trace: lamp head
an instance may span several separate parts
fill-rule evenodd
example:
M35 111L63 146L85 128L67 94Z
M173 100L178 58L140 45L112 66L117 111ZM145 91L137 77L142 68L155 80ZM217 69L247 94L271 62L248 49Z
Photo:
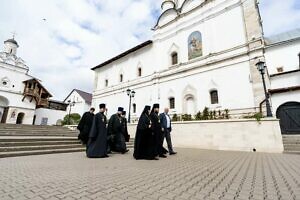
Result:
M131 94L132 97L134 97L136 92L134 91L132 91Z
M131 90L129 89L126 90L128 97L130 94Z
M262 61L258 61L260 62L256 63L256 66L259 71L264 72L265 68L265 63Z

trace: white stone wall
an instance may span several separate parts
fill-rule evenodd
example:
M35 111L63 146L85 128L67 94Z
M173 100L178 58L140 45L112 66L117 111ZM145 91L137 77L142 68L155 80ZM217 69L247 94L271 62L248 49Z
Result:
M296 40L298 41L294 41L284 44L267 48L266 49L265 55L267 67L270 74L277 74L277 68L279 67L283 67L284 71L289 71L299 69L299 59L298 55L300 52L300 39Z
M173 130L171 134L173 145L175 149L180 147L187 148L194 148L214 150L244 151L252 152L254 148L258 152L279 153L283 153L283 146L281 133L279 124L279 120L273 119L266 119L259 123L255 120L231 120L209 121L185 122L173 122ZM129 133L131 137L135 137L136 125L131 124L129 127Z
M57 125L58 120L63 120L64 116L68 114L67 113L66 111L55 110L43 108L38 108L40 109L36 109L35 114L36 116L35 125L40 125L42 124L42 120L43 118L47 118L47 124L45 125Z
M24 117L22 121L22 124L32 125L33 124L33 120L35 111L34 109L29 109L18 107L10 106L8 111L7 120L6 118L6 123L11 124L16 124L18 115L20 113L24 113Z

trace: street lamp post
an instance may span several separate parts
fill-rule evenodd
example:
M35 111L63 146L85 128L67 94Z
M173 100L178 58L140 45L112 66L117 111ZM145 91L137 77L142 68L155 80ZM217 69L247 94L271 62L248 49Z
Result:
M260 61L256 64L257 69L260 71L262 78L263 85L265 94L266 107L267 111L267 117L271 117L273 116L272 113L269 100L269 93L267 91L266 87L265 78L264 76L266 67L264 62Z
M75 104L75 101L71 102L71 100L68 100L69 105L70 107L68 117L68 125L70 125L70 120L71 110L72 106L76 105Z
M128 123L130 123L130 118L131 114L130 116L131 112L131 100L135 95L135 91L133 90L127 89L127 92L126 90L128 97L129 95L129 106L128 119Z

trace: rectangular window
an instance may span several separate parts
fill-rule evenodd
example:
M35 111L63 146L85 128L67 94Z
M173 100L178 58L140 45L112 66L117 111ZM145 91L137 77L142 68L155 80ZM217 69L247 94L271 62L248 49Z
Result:
M140 68L138 68L138 76L141 77L142 75L142 69Z
M173 52L171 56L172 58L172 65L174 65L178 64L178 55L175 51L174 54Z
M123 74L120 74L120 82L123 82Z
M285 72L284 71L283 67L278 67L277 70L278 74L279 73Z
M219 102L218 96L218 92L219 91L215 90L210 92L211 100L211 104L218 104Z
M134 102L133 107L133 113L136 113L136 104Z
M105 87L108 87L108 80L106 78L105 83Z
M175 98L170 98L169 101L169 105L170 109L175 109Z

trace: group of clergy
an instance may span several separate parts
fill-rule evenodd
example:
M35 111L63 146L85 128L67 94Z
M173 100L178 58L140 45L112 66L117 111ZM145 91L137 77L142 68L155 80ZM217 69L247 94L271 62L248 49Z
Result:
M173 150L170 133L172 130L171 123L171 119L168 113L170 109L166 108L163 113L159 114L159 104L153 104L152 110L150 106L145 106L145 107L139 119L136 132L134 147L134 153L133 155L135 159L158 160L160 156L162 158L167 158L166 154L169 153L169 155L174 155L177 153ZM166 139L168 146L168 151L163 147L164 137Z
M126 142L128 142L131 136L128 134L127 125L126 112L123 108L119 107L117 113L111 116L111 118L107 121L105 113L107 110L105 104L99 104L100 111L95 115L93 114L95 110L94 108L91 108L89 112L84 113L77 127L80 132L78 138L83 142L81 143L86 144L86 151L87 157L92 158L103 158L110 157L107 155L113 152L118 152L123 154L129 151L126 146Z
M99 104L100 111L95 116L94 113L95 109L91 107L90 111L85 113L81 119L77 128L80 132L78 137L86 147L86 155L90 158L107 158L111 152L116 152L124 154L129 151L126 146L126 142L128 142L130 138L127 127L126 111L121 107L119 107L116 114L112 115L108 121L105 114L107 110L105 104ZM164 113L159 114L159 104L154 104L152 110L150 106L145 106L145 107L139 119L137 127L134 145L134 151L133 155L135 159L158 160L158 157L165 158L167 153L173 155L177 154L173 150L170 133L172 129L171 126L171 119L168 113L168 108L165 109ZM168 146L168 150L163 147L164 138L166 138Z

